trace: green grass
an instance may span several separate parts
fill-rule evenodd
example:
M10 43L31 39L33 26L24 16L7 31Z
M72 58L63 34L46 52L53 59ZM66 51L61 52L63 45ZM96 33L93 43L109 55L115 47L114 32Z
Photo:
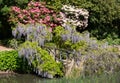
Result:
M90 76L84 77L74 78L70 78L66 79L68 78L56 79L48 80L44 83L120 83L120 71L119 73L115 73L110 75L105 74L98 76Z
M115 73L110 75L105 75L105 74L98 76L93 76L81 77L74 79L76 78L72 79L74 78L67 78L69 79L65 78L57 78L51 79L41 78L38 76L33 75L29 74L19 74L8 76L10 75L5 76L3 75L1 76L0 74L0 83L120 83L120 72L117 72L119 73Z

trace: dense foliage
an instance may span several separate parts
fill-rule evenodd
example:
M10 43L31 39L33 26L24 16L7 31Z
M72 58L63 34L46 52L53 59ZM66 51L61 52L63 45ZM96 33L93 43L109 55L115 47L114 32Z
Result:
M64 6L62 5L69 5L76 6L82 8L84 8L88 10L90 15L89 20L88 28L87 28L93 36L97 37L98 39L102 39L106 38L107 42L108 40L110 44L119 44L120 42L119 38L118 40L120 34L119 31L119 26L120 12L119 8L120 6L119 1L115 0L96 0L65 0L41 0L42 2L46 2L46 7L54 10L58 12L62 10L60 9ZM13 1L5 0L1 0L0 5L1 3L0 10L1 8L0 15L1 16L0 23L0 38L3 38L12 36L7 34L11 34L11 26L8 21L10 10L10 6L17 6L21 8L25 8L27 7L27 3L31 0L11 0ZM37 0L32 0L35 1L39 1Z
M37 73L39 75L43 77L46 77L51 78L56 75L62 76L64 72L65 76L73 76L71 77L82 75L102 74L104 72L110 73L111 72L119 71L119 57L117 53L114 53L114 51L118 51L118 49L114 49L111 47L109 47L107 42L103 41L98 41L97 39L93 38L91 38L89 32L86 31L86 32L81 33L77 32L76 28L70 25L67 25L64 27L59 26L54 29L53 32L50 33L49 28L46 27L46 26L38 24L34 25L28 24L26 25L20 24L14 29L13 30L13 34L16 39L24 39L24 41L22 41L26 43L21 44L18 50L20 56L25 58L26 59L27 59L29 65L33 67L33 71ZM111 65L109 69L108 66L108 65ZM95 67L94 69L92 68ZM61 64L62 62L62 66ZM88 65L89 63L89 67Z
M18 57L17 52L13 51L9 52L0 52L0 70L16 70L17 69L17 65L16 58Z
M119 23L120 17L120 5L118 0L64 0L56 1L58 0L53 0L53 2L50 1L52 0L44 0L47 1L48 5L52 6L54 9L59 10L60 10L63 4L66 5L78 6L78 7L87 9L88 10L90 15L89 14L89 18L87 30L89 30L92 36L97 37L99 39L105 39L106 37L107 42L108 40L110 44L120 44L120 39L119 41L120 35L119 29L120 25ZM56 3L59 6L57 7L56 8ZM54 2L55 5L51 4Z
M13 35L16 39L20 39L24 38L23 44L21 45L20 46L18 50L19 52L19 56L26 59L27 60L29 65L32 67L33 67L33 71L37 74L43 77L54 78L52 77L58 75L60 76L64 75L63 74L61 69L62 67L60 62L57 63L52 56L52 55L48 54L50 53L41 47L44 47L45 43L50 42L51 39L52 41L52 35L47 27L43 25L37 24L32 25L30 24L25 25L23 24L19 24L13 31Z
M93 52L93 51L88 53L88 56L85 56L84 69L84 74L89 75L95 74L99 75L103 73L109 74L114 72L118 72L120 67L120 60L119 55L113 52L109 51L105 51L101 50L103 51Z
M54 33L55 35L53 36L54 44L55 42L58 48L63 48L68 50L72 52L72 53L69 54L69 53L65 55L66 54L62 54L62 60L68 60L64 63L63 61L63 64L68 64L64 66L70 65L72 66L68 68L69 67L65 67L65 73L69 76L75 77L74 75L78 76L81 75L88 75L97 74L108 73L112 73L120 70L118 70L120 66L119 61L120 61L119 54L118 54L114 52L119 52L118 48L109 47L108 43L104 41L99 41L94 38L91 38L89 33L88 32L78 33L75 29L75 27L71 27L67 25L63 28L64 27L59 27L55 28ZM71 67L71 71L69 73L69 74L66 72L70 70L70 69ZM73 63L74 65L71 64ZM66 57L68 58L65 58Z
M88 75L106 73L112 73L120 70L118 70L120 66L119 61L120 61L119 54L119 50L116 48L110 47L106 41L100 41L95 38L90 37L90 35L97 37L98 39L102 39L106 38L107 41L109 41L109 44L120 44L120 39L118 39L120 36L119 27L120 29L119 19L120 21L120 5L114 0L78 0L41 0L42 2L37 1L39 0L34 0L29 2L28 0L22 1L24 2L20 1L17 2L13 0L11 3L7 3L7 1L1 1L1 9L0 14L2 19L0 19L0 33L5 34L6 34L6 32L10 31L7 35L12 33L13 37L15 38L13 42L20 41L18 46L18 43L16 43L13 46L18 50L19 56L23 58L23 60L27 60L28 64L35 73L43 77L53 78L53 77L57 75L60 76L64 76L62 75L73 77L81 75ZM8 68L2 65L0 70L7 70ZM87 27L86 29L91 32L90 33L86 31L84 33L85 27ZM79 8L86 8L83 13L83 9L80 10ZM14 27L11 32L11 28L14 24ZM64 26L57 26L62 24L62 21ZM14 69L14 67L10 68L10 70ZM64 16L61 19L60 15ZM7 66L11 65L9 62ZM17 4L13 6L14 2L15 3ZM78 27L82 28L78 30ZM10 28L8 29L6 31L6 28ZM59 12L62 11L63 13ZM111 40L116 39L113 41ZM15 62L13 65L16 64ZM36 1L38 2L33 2ZM89 16L88 14L89 11ZM9 22L8 20L9 17ZM89 18L89 23L88 21ZM87 25L88 22L88 27ZM10 59L5 59L8 60ZM3 65L2 61L1 62Z
M88 9L88 10L90 13L88 28L94 36L100 39L103 39L108 37L114 39L119 38L120 33L119 32L119 27L120 25L118 24L120 17L120 7L116 2L116 0L96 0L98 1L94 0L86 0L90 3L89 4L88 3L86 7L84 4L84 8ZM90 7L87 7L88 6Z
M26 41L19 49L19 56L23 57L23 58L27 59L29 65L32 66L33 66L34 70L33 71L37 74L43 77L52 78L56 75L63 76L62 70L61 69L62 67L60 62L56 62L52 56L53 55L51 55L45 50L40 47L37 42L32 42Z
M48 9L45 4L45 3L40 2L36 2L30 1L32 2L29 2L26 9L20 9L19 7L13 6L11 10L12 10L12 12L10 18L10 22L15 24L18 23L22 23L24 24L31 23L35 24L34 23L46 24L45 25L50 27L53 28L56 26L60 25L61 23L61 19L60 14L51 9Z
M7 71L12 71L23 72L21 73L25 72L23 73L27 72L30 72L31 70L32 69L28 66L26 61L23 61L23 59L18 57L18 52L13 50L14 51L1 51L0 54L0 70L4 71L9 70Z
M10 7L13 6L18 6L22 8L25 8L27 3L28 3L29 0L11 0L13 1L9 0L0 0L0 39L3 39L8 38L12 36L11 31L11 26L8 21L9 19Z
M80 49L84 49L85 51L86 48L93 49L98 49L96 48L101 49L103 49L104 47L104 49L108 47L108 43L106 42L100 43L100 41L98 41L94 38L91 38L89 32L85 31L87 32L80 33L76 31L76 28L69 25L66 25L64 28L59 26L60 27L56 27L54 31L55 36L54 34L53 39L53 40L55 43L59 43L56 45L61 45L57 47L68 49L72 49L73 51L73 49L81 51L80 50Z

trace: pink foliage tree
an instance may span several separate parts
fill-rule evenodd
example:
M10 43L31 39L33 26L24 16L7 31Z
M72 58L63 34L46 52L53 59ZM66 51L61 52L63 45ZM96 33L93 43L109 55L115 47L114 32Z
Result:
M30 3L29 1L27 8L25 9L20 9L19 7L13 6L11 8L12 12L11 10L10 21L10 22L15 23L21 23L26 24L31 23L35 24L34 23L46 24L45 25L50 27L53 28L59 25L61 25L62 21L62 19L60 15L61 14L54 11L51 9L49 9L47 8L45 3L39 2L35 2L31 1Z

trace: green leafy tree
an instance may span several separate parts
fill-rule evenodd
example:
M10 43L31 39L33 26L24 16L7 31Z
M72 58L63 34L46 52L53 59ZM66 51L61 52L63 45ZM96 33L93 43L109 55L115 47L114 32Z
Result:
M58 0L52 0L55 3L53 4L57 4L58 7L54 7L52 3L51 0L45 0L50 4L47 4L51 6L55 8L53 9L57 10L62 9L59 7L64 4L77 6L81 8L84 8L88 10L90 15L89 18L89 20L88 27L85 29L89 30L93 37L94 36L98 38L98 39L111 38L111 40L113 40L119 38L120 36L119 28L120 26L119 21L120 23L120 4L119 0L60 0L59 3L59 5L57 1Z
M29 3L27 2L31 0L0 0L0 39L7 38L11 37L12 36L11 33L11 26L8 21L9 17L9 13L11 5L12 6L18 6L22 8L26 7L26 4Z
M89 22L88 27L87 29L91 32L93 36L97 37L99 39L103 39L109 37L114 38L112 39L119 38L120 32L119 33L119 28L120 24L119 26L120 12L120 6L117 2L116 0L76 0L78 1L74 1L74 4L79 6L80 7L84 8L88 10L90 15L89 18Z

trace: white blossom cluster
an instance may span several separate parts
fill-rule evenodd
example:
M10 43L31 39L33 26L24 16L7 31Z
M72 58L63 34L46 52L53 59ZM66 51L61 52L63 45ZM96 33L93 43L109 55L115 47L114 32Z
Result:
M62 11L61 15L63 19L62 18L63 22L63 26L67 23L69 23L80 28L84 28L83 29L88 26L88 21L89 13L86 9L78 8L77 8L74 6L63 5L62 10Z

